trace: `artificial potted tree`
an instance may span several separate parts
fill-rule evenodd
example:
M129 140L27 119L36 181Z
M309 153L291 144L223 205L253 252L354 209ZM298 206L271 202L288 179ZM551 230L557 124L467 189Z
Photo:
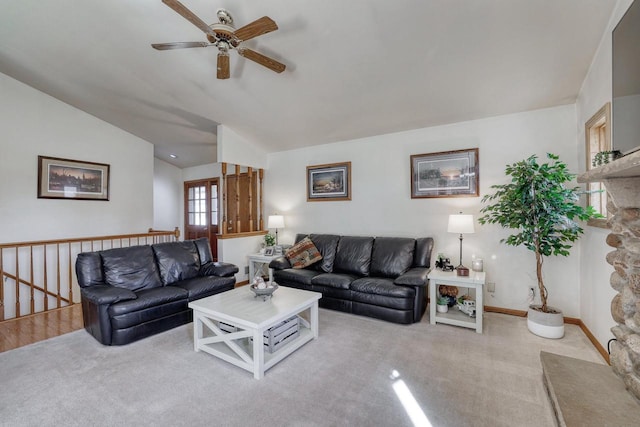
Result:
M511 179L511 183L491 186L496 190L494 194L483 196L482 203L491 202L481 210L482 216L477 220L482 224L498 224L503 227L518 230L500 242L515 246L523 245L535 253L538 293L541 301L541 305L530 305L528 312L528 328L532 333L548 338L562 338L564 334L564 323L562 311L547 305L548 293L544 283L542 267L544 258L553 255L568 256L570 248L584 231L575 220L585 221L591 218L602 217L591 206L583 207L577 204L580 192L579 187L567 188L565 184L573 179L574 175L569 172L565 163L559 160L558 155L548 154L549 163L539 164L535 155L506 167L505 172Z

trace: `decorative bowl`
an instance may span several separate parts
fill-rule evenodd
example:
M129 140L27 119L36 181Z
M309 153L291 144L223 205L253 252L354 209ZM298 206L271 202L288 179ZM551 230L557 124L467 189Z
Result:
M263 289L259 289L255 284L250 285L250 288L253 293L254 291L255 297L262 297L263 301L265 301L270 298L272 297L272 295L278 287L277 283L273 282L270 283L272 284L267 285L267 287Z

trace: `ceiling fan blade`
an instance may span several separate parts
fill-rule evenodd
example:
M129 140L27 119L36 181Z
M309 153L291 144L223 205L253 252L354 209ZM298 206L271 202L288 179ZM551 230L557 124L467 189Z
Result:
M208 35L215 36L215 34L208 25L192 12L181 3L177 0L162 0L164 4L165 4L171 8L190 22Z
M273 59L247 48L238 48L238 53L242 56L253 61L278 73L280 73L284 71L286 67L285 65Z
M226 53L219 53L217 61L217 79L228 79L230 76L230 68L229 55Z
M186 48L205 47L211 46L211 44L204 42L174 42L172 43L159 43L150 45L155 49L160 50L166 50Z
M233 34L241 41L245 41L270 32L277 30L278 28L277 24L270 18L266 16L264 16L236 30Z

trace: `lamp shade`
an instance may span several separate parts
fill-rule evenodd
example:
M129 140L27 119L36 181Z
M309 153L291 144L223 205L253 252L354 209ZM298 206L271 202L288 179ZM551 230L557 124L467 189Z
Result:
M269 215L268 217L268 221L267 228L273 228L277 229L278 228L283 228L285 227L284 222L284 217L281 215Z
M474 228L474 224L473 215L467 214L453 214L449 216L448 227L447 231L451 233L470 234L475 232Z

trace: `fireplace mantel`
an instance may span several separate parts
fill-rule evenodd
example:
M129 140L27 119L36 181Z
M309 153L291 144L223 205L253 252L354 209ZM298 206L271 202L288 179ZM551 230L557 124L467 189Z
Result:
M579 183L602 181L607 189L617 208L640 207L639 195L640 191L640 150L633 153L604 165L598 167L579 175L577 179Z

